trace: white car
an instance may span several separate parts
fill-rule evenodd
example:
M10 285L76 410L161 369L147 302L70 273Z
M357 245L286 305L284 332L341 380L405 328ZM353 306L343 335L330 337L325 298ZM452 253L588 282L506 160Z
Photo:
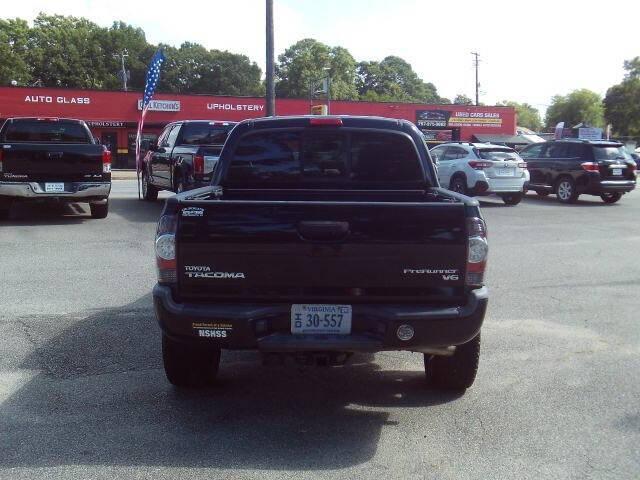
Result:
M506 146L484 143L450 142L434 147L430 152L437 166L439 182L443 187L469 196L495 194L499 195L507 205L515 205L521 202L530 178L525 163L515 150Z

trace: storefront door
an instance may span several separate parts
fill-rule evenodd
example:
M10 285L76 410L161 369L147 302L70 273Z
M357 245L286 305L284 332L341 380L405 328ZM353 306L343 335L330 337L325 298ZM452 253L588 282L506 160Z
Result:
M112 153L112 157L115 158L117 154L117 132L103 132L101 136L101 143Z

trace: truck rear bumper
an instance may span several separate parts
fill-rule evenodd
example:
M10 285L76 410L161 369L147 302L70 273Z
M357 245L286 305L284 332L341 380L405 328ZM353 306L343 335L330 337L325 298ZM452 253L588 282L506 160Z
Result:
M204 343L230 349L255 349L267 352L298 352L321 351L368 352L391 350L421 351L431 348L446 347L465 343L477 335L482 325L488 301L488 291L485 287L470 291L465 305L445 308L430 305L388 304L354 304L352 331L351 335L291 335L290 330L290 304L213 304L205 305L176 303L168 286L156 285L153 291L154 305L158 322L163 332L174 340L190 343ZM409 341L402 341L397 336L397 329L402 325L410 325L416 334ZM203 330L207 332L207 337L201 336Z
M64 182L64 190L59 192L46 192L44 182L6 182L2 181L0 184L0 196L29 199L44 198L67 198L70 200L78 199L79 200L93 198L106 198L110 195L111 186L111 182Z

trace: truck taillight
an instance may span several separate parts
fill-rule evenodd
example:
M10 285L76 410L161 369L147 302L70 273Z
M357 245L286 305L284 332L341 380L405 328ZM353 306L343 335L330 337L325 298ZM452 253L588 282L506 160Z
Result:
M581 164L582 169L588 172L599 172L599 166L597 163L593 162L585 162Z
M103 173L110 173L111 169L112 155L110 151L105 148L103 151L102 155Z
M473 286L481 286L484 282L484 275L488 254L488 247L486 225L482 219L477 217L467 218L468 251L466 275L465 284Z
M200 175L204 174L204 156L200 155L196 155L193 159L193 164L194 174L200 174Z
M480 161L472 160L467 163L472 167L472 168L478 170L482 170L486 168L490 168L493 167L493 163L488 161Z
M177 279L176 268L176 247L175 236L177 221L177 217L173 215L162 215L158 223L155 244L155 248L158 282L162 284L167 284L176 283Z

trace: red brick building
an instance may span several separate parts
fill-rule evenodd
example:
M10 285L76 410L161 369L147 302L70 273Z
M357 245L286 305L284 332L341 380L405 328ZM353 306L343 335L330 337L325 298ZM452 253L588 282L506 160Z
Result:
M140 115L140 92L132 92L21 87L0 87L0 119L17 116L46 116L79 118L86 121L98 139L114 152L114 167L119 168L133 167L137 121ZM369 115L405 119L412 121L424 132L426 141L437 142L449 140L473 141L475 134L502 136L514 135L516 128L516 115L513 107L502 107L363 102L357 101L330 101L330 113L337 115ZM154 137L169 122L184 119L199 119L237 121L265 115L265 99L260 97L241 97L197 95L157 94L147 115L144 131L146 137ZM277 115L297 115L310 113L309 99L276 99L276 111Z

